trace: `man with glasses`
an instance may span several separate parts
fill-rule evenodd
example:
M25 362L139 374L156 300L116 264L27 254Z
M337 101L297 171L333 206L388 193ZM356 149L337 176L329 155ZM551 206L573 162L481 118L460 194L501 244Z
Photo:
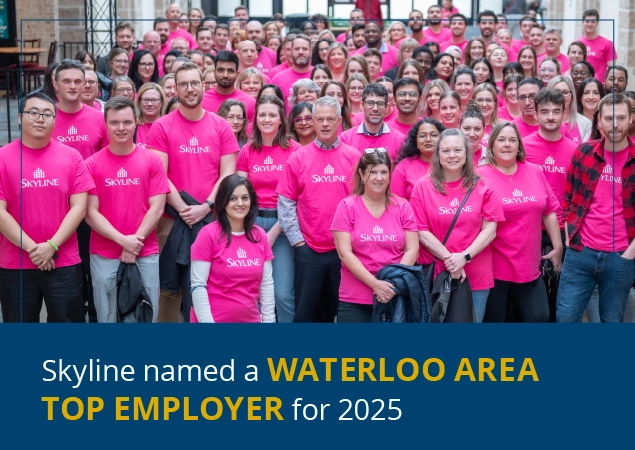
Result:
M255 115L255 100L251 97L235 87L239 63L238 57L233 52L225 51L220 51L214 60L215 67L214 71L216 82L216 87L206 90L203 95L202 106L204 110L212 112L216 114L220 106L225 100L234 99L242 102L245 106L248 122L252 125Z
M82 269L75 230L86 213L87 193L94 186L80 153L52 138L56 122L56 107L52 99L39 91L26 96L21 106L19 117L22 132L20 138L0 149L0 287L0 301L4 322L39 322L43 299L46 304L48 322L85 322L82 296Z
M405 137L401 132L391 129L384 121L389 100L388 91L384 85L377 83L371 83L364 88L362 95L362 108L364 115L364 121L357 127L352 128L341 134L340 138L342 142L362 151L369 149L383 148L387 151L393 161L395 161L400 147Z
M161 157L168 177L171 190L167 197L167 204L171 206L182 221L191 228L203 221L213 210L214 203L219 184L226 176L235 173L237 156L239 147L230 124L220 117L203 109L202 104L203 92L203 82L201 73L194 63L189 62L182 65L175 71L175 80L179 102L179 109L155 121L149 134L147 148L153 150ZM166 267L167 272L177 279L164 280L162 271L162 287L159 305L159 322L170 322L189 321L191 304L191 296L189 292L189 266L174 263L174 267ZM170 232L175 223L175 219L164 217L159 222L157 232L160 251L163 251ZM188 194L194 200L188 204L178 193Z
M594 9L590 9L583 12L583 19L584 35L577 40L581 42L587 47L587 56L586 61L588 61L594 69L597 77L601 77L606 71L607 66L615 64L618 56L612 41L604 37L599 35L597 29L600 18L598 11Z
M58 94L57 114L52 134L52 138L77 150L85 160L108 145L109 140L103 119L103 114L95 109L81 103L81 96L85 86L85 70L83 64L76 60L64 59L56 69L53 85ZM96 318L93 301L92 284L90 273L89 247L91 228L82 220L77 230L84 280L84 299L88 306L89 320L95 322Z
M163 71L162 64L163 58L161 54L161 38L158 32L152 30L145 33L143 39L141 48L147 50L153 54L159 65L159 76L163 76Z
M517 127L522 138L530 135L539 129L538 121L536 117L536 113L534 100L540 89L543 89L543 82L534 78L525 78L517 84L518 100L521 112L521 115L512 121Z
M97 73L93 70L85 68L85 81L83 90L80 96L80 100L82 104L86 105L93 108L98 111L103 112L103 102L97 98L100 88Z
M135 322L134 313L121 318L117 312L117 292L116 285L117 273L121 262L136 265L153 308L153 321L156 321L159 305L159 250L156 234L156 226L164 210L166 195L170 190L162 162L158 156L133 141L137 124L136 112L133 100L118 96L110 99L105 105L104 117L110 140L109 145L86 161L86 166L96 186L89 191L86 219L92 228L90 252L91 269L98 322Z
M399 65L398 58L398 50L393 46L388 44L382 40L382 36L381 29L376 22L370 22L365 25L364 36L367 44L357 50L356 55L363 55L368 48L374 48L380 51L382 58L382 65L379 77L392 68Z
M394 84L394 92L396 107L398 112L396 117L391 119L386 122L387 126L392 130L396 130L406 136L409 132L413 125L417 123L419 119L418 114L423 87L415 79L406 77L399 80Z
M464 52L468 42L465 37L465 33L467 28L467 18L463 15L459 13L455 13L450 18L450 26L451 38L439 44L440 51L443 52L450 46L456 46L460 48L461 52Z
M331 230L331 226L337 204L351 194L351 181L360 156L358 150L340 141L336 133L342 121L339 101L333 97L325 96L315 101L312 111L316 140L292 154L287 161L284 172L276 190L278 197L278 215L280 224L290 243L295 246L295 311L294 322L333 322L336 315L340 280L341 263L336 250Z

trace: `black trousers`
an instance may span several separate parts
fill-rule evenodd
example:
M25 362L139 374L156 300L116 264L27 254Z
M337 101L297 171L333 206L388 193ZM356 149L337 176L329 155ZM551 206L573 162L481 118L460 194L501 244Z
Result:
M549 322L556 323L556 305L560 279L559 276L553 280L549 280L545 277L542 277L546 287L549 307ZM549 246L553 247L550 239L545 229L542 232L542 247ZM561 230L561 236L563 248L563 262L564 260L564 252L566 251L564 230Z
M484 322L505 322L508 315L508 302L518 313L515 321L524 322L548 322L549 318L549 308L546 290L541 276L540 276L532 281L524 283L516 283L494 279L495 286L490 291L487 302L486 310L484 318Z
M97 323L97 316L94 301L92 281L90 270L90 256L89 249L91 233L92 231L89 225L83 219L77 230L77 234L78 244L81 261L83 288L82 297L83 295L84 315L88 314L89 322L93 323Z
M341 275L341 262L336 250L323 253L318 253L311 249L306 244L300 247L295 248L295 278L294 282L295 290L295 309L294 322L320 322L333 323L337 312L338 294Z
M338 323L370 323L372 317L373 305L352 303L350 302L340 301L338 309L337 318Z
M58 268L51 271L41 271L37 269L30 269L22 270L22 282L20 282L20 269L0 269L0 302L4 322L39 322L43 301L45 302L48 314L47 322L85 322L82 292L83 285L81 264Z

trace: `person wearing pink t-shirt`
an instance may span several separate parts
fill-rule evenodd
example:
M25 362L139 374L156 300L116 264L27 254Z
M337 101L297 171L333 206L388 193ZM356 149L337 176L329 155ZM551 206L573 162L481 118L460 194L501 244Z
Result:
M283 71L289 68L293 67L293 60L292 55L293 41L297 34L288 34L285 38L281 51L281 60L283 55L286 61L274 67L269 71L268 76L273 80L274 76Z
M557 322L581 322L584 311L597 284L599 293L599 309L601 322L622 322L627 302L635 274L635 206L633 202L635 190L635 145L628 136L631 105L630 100L622 94L609 94L600 101L598 112L598 125L604 138L578 146L567 171L566 179L563 216L568 246L561 276L557 304Z
M536 115L534 99L543 85L540 80L532 78L526 78L519 82L517 86L518 100L522 114L512 121L517 128L522 138L538 131L539 127ZM562 124L561 129L564 135L568 137L566 124Z
M89 106L100 112L103 112L103 102L97 99L100 90L97 73L93 70L85 67L85 82L80 98L80 102L85 105Z
M233 52L225 51L221 51L215 58L215 66L214 71L216 82L216 87L206 90L203 95L202 105L203 109L216 114L220 106L225 100L232 99L241 101L245 106L248 124L252 124L255 116L255 100L248 95L236 88L235 84L237 78L239 61L237 56Z
M483 41L486 49L488 45L494 41L495 35L496 24L498 23L498 17L493 11L489 10L483 10L478 13L477 20L477 27L480 31L480 37Z
M256 117L252 140L241 149L237 163L237 174L248 178L256 192L259 208L256 224L265 230L274 255L273 269L275 300L278 323L292 323L295 307L293 276L294 272L293 249L281 227L277 212L278 196L276 189L284 171L288 157L302 146L289 138L289 127L285 117L284 103L277 96L265 95L259 98L256 108Z
M333 322L336 315L341 264L330 229L337 204L351 194L354 169L361 155L358 150L340 141L337 135L337 130L341 122L341 108L337 99L326 96L317 100L313 106L313 121L316 134L315 141L290 155L276 190L278 194L278 215L281 226L291 245L295 246L295 309L294 322Z
M397 116L389 120L384 119L390 129L398 131L405 136L409 133L410 129L419 121L418 110L423 89L421 84L414 79L404 77L396 82L393 89L394 93L396 109L398 112Z
M85 161L95 185L89 192L86 220L93 230L90 243L91 274L98 322L137 322L134 312L120 318L117 306L117 274L121 263L136 264L152 306L154 323L158 315L160 286L159 277L159 249L156 234L156 227L164 209L167 194L170 190L167 177L160 158L156 154L133 142L137 121L134 103L125 97L113 97L106 103L104 116L110 140L109 146Z
M262 45L264 38L263 26L258 20L252 20L246 23L245 29L248 41L253 41L256 47L257 55L253 64L261 73L266 74L276 65L277 54L272 50Z
M196 48L196 42L192 35L188 32L184 30L179 27L179 20L181 16L181 11L180 7L177 3L173 3L167 6L166 13L166 17L169 22L169 33L168 46L176 38L182 38L186 40L189 45L189 49L193 49Z
M275 323L274 286L271 261L274 257L265 231L255 223L258 212L258 203L254 189L249 181L241 175L233 174L223 179L218 189L216 214L218 219L202 229L191 248L191 284L193 307L190 313L190 323L239 323Z
M508 304L512 304L520 314L519 320L526 322L547 322L549 318L549 308L547 294L540 270L540 260L550 260L556 272L560 272L563 249L557 217L560 205L540 168L526 161L526 154L517 128L513 123L505 122L495 126L489 143L487 159L489 164L482 166L478 169L479 174L488 180L497 198L502 202L505 222L501 223L491 244L494 273L494 288L490 291L484 322L504 322L508 312ZM543 225L549 237L551 251L541 257Z
M617 60L618 56L613 42L600 35L597 30L599 19L599 15L598 11L594 9L590 9L583 12L583 19L584 35L577 40L585 45L587 49L587 54L586 61L590 63L595 70L596 77L600 80L605 76L607 67L614 64Z
M486 148L482 144L487 128L485 122L486 120L479 105L475 101L470 101L464 111L459 122L459 128L467 138L470 146L470 156L473 162L474 168L486 164Z
M288 102L292 94L292 87L295 82L304 78L310 78L310 73L313 68L310 63L311 57L311 43L309 38L305 35L296 35L292 42L292 57L293 65L288 69L281 71L273 77L272 82L280 87L288 110L292 109Z
M500 201L495 195L487 180L479 179L474 169L467 139L459 129L448 129L442 132L436 146L430 173L417 181L412 194L411 202L416 218L420 241L422 245L419 261L425 264L435 263L435 276L444 271L448 271L453 279L462 282L469 282L472 290L475 320L479 323L483 321L489 292L494 286L494 269L489 245L496 233L497 223L505 220ZM447 242L443 242L453 220L457 213L459 214L455 225L449 235ZM471 189L468 201L464 200Z
M340 43L344 43L348 37L350 37L352 33L352 27L358 24L364 24L364 12L360 9L354 8L356 9L351 10L349 17L349 24L351 28L348 28L346 31L342 32L337 36L336 41Z
M449 46L457 46L464 55L468 40L465 37L465 33L467 29L467 18L463 15L459 13L455 13L449 20L449 29L451 34L450 38L439 43L439 48L440 52L444 53Z
M425 23L422 12L418 10L413 10L409 13L408 20L408 26L411 31L410 37L420 43L425 42L425 39L423 34L423 30Z
M21 127L21 138L0 148L0 287L0 302L4 322L39 322L43 300L46 304L47 322L85 322L85 317L82 287L83 276L77 238L74 233L86 213L87 193L94 185L81 156L77 151L52 139L56 116L55 102L40 91L26 96L22 104L19 119Z
M565 55L561 53L560 49L563 43L562 34L559 28L548 28L543 33L544 37L545 53L537 57L537 64L539 65L545 57L550 56L556 59L560 64L560 73L564 74L569 71L570 65L569 58Z
M390 282L375 279L376 273L385 266L392 264L402 264L411 266L416 263L419 245L415 221L411 206L407 201L399 197L391 195L388 189L392 164L389 155L384 151L375 151L363 154L357 165L353 180L354 190L353 195L342 200L337 207L331 227L336 247L342 263L339 291L338 323L370 323L372 315L374 295L379 303L387 303L395 296L394 287Z
M376 83L371 83L364 88L362 99L365 118L363 123L342 133L340 137L341 141L357 149L361 152L371 149L384 148L388 153L392 160L394 161L405 137L405 136L396 130L392 130L384 123L384 116L388 99L388 93L386 89L383 85Z
M364 36L367 44L358 49L355 55L363 55L366 50L370 48L376 48L382 55L381 69L377 77L383 76L386 72L394 67L399 65L398 58L398 49L388 44L382 40L381 30L376 22L370 22L365 25L364 32Z
M536 19L529 16L524 16L519 21L519 26L521 34L521 39L512 41L511 50L517 54L519 53L521 48L532 45L531 44L530 36L529 36L531 29L536 22Z
M239 148L231 126L222 118L203 109L201 103L203 95L202 75L194 63L185 63L175 71L175 79L179 101L178 110L164 116L155 122L150 132L147 148L155 151L161 158L166 169L171 191L167 197L167 202L179 215L179 219L191 227L197 224L213 211L214 201L218 187L223 178L235 172L237 155ZM162 289L160 301L158 322L178 322L181 318L181 294L169 292ZM159 221L157 232L160 249L162 250L175 221L171 218L164 217ZM181 196L181 191L190 195L198 204L188 205ZM186 306L185 319L190 318Z
M158 84L152 83L148 83L142 86L135 101L135 105L138 116L138 120L135 143L139 144L146 148L150 131L153 124L157 119L161 117L167 103L165 96L162 89Z
M424 29L423 34L424 39L420 43L421 46L426 42L435 42L439 44L443 42L451 40L452 36L452 32L448 28L443 26L442 20L443 20L442 8L438 5L433 5L428 8L427 14L428 28Z
M396 195L410 201L413 188L416 182L422 177L428 174L437 140L445 128L441 123L432 118L426 118L421 120L411 128L402 145L396 160L395 165L391 179L391 192Z
M444 26L449 26L449 22L451 17L452 16L459 13L459 11L453 4L452 0L442 0L442 17Z

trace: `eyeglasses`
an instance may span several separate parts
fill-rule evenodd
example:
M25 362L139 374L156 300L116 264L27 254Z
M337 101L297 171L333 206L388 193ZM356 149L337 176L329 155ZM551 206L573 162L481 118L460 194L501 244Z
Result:
M352 92L363 92L364 87L357 87L351 86L350 88L349 86L349 91Z
M115 59L114 62L114 63L119 64L126 64L126 65L130 63L129 59L118 59L120 60Z
M313 116L306 116L304 117L297 117L293 119L293 123L296 124L302 123L303 122L307 123L311 123L313 119Z
M494 99L490 98L479 98L475 99L477 103L481 104L484 103L488 104L492 104L494 103Z
M182 91L186 91L188 88L188 86L192 86L190 87L195 90L200 88L202 83L201 81L195 80L196 81L188 82L181 82L177 84L177 87Z
M154 40L150 40L148 41L144 41L144 44L159 44L160 42L161 41Z
M97 83L97 81L93 80L89 80L91 81L85 81L84 84L91 87L95 86Z
M209 88L214 87L215 87L217 83L215 82L204 82L204 86L209 89Z
M439 138L440 134L438 133L429 133L431 134L425 133L421 133L417 136L420 140L424 141L429 139L432 140L436 140Z
M517 98L519 102L527 102L525 101L530 100L532 101L535 99L536 95L537 94L532 94L528 96L525 95L519 96Z
M568 90L557 90L563 94L563 96L568 97L572 95L572 92Z
M316 122L321 124L325 122L331 124L335 123L337 119L333 117L330 117L326 118L316 118L315 120Z
M368 148L364 149L364 153L368 154L377 152L380 153L387 153L387 149L384 147L380 147L376 148Z
M147 98L142 98L141 101L142 104L157 104L161 102L161 99Z
M26 114L30 120L35 121L33 122L38 121L41 116L43 120L45 122L46 122L50 123L54 121L55 115L47 113L40 113L36 111L25 111L24 114Z
M226 118L227 121L231 123L232 122L242 123L246 120L244 119L246 118L239 116L228 115Z
M407 96L411 98L415 98L418 96L418 92L414 91L398 91L397 93L397 97L403 98L407 97Z
M146 63L139 63L139 67L146 69L153 68L155 67L155 64L153 62L150 62Z
M379 109L385 109L387 105L387 103L383 101L371 101L369 100L364 102L364 106L369 109L374 109L375 105Z
M115 91L117 93L130 93L134 92L134 89L130 87L126 88L116 88Z

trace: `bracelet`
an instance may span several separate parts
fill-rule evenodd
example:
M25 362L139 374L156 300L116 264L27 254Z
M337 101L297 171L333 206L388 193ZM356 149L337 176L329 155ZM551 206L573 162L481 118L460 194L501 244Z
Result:
M56 252L60 250L59 249L51 240L47 240L48 243L53 247Z

